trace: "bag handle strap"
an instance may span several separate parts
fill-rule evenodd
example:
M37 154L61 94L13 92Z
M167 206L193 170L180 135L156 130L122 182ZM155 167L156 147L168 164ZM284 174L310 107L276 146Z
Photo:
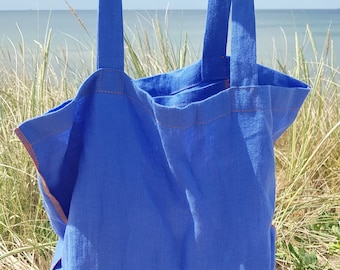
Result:
M208 4L206 20L206 24L203 44L202 65L202 80L205 81L214 80L225 79L229 77L229 70L227 70L226 46L227 44L229 24L229 19L231 7L231 0L209 0Z
M202 61L202 80L209 80L224 79L228 78L230 73L231 86L236 86L257 85L258 80L256 60L256 44L255 23L254 0L209 0L207 15L207 20L204 41ZM99 0L98 26L97 65L98 68L110 68L124 71L124 44L123 25L122 0ZM227 68L226 48L228 33L229 19L232 4L232 35L230 65L230 72Z
M258 74L256 60L256 42L255 21L254 0L210 0L208 5L207 18L204 40L202 60L202 80L216 80L230 78L230 86L246 86L258 84ZM229 17L232 10L232 31L231 46L230 71L226 56L226 49L228 37Z
M233 9L232 16L232 30L231 53L231 60L230 67L231 71L230 78L230 86L253 86L258 85L258 71L256 51L256 30L255 15L254 0L232 0L232 5Z
M124 71L124 45L123 22L122 4L122 0L99 0L98 18L97 45L97 68L107 68L116 69Z

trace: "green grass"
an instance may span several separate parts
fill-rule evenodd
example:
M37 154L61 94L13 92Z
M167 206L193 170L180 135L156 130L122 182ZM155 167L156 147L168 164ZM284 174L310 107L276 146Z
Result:
M311 62L304 59L305 44L296 39L296 54L283 58L293 60L293 64L287 64L284 60L276 59L275 67L312 85L313 89L306 101L296 121L276 143L277 181L277 205L274 223L277 230L277 269L340 269L340 99L339 70L334 66L333 45L326 32L324 52L317 52L311 31L307 28L306 33L315 57ZM21 122L44 112L74 95L80 83L93 70L83 63L79 67L72 66L67 56L67 48L55 51L51 49L51 33L48 29L45 40L42 44L38 43L33 51L25 48L25 41L23 37L21 44L13 44L13 54L0 49L0 253L0 269L48 269L56 240L43 208L36 181L35 169L23 147L13 133L14 128ZM134 28L126 39L126 70L133 77L137 78L180 68L196 60L198 56L193 53L185 35L180 46L173 45L166 32L156 20L153 24L154 35ZM87 49L88 54L93 55L93 49ZM90 66L95 62L93 56Z

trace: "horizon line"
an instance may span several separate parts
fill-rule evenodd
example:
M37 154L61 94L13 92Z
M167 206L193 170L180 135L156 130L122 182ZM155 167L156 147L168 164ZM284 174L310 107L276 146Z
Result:
M156 8L150 9L139 9L125 8L122 10L127 11L167 11L165 10L172 11L203 11L207 9L201 8L192 8L194 9L186 8L181 8L161 9L154 9ZM340 10L340 8L256 8L255 10L261 11L262 10L270 11L271 10L322 10ZM63 8L59 9L0 9L0 11L66 11L70 10L66 8ZM88 8L81 9L76 9L76 8L73 10L80 11L95 11L98 9L86 9Z

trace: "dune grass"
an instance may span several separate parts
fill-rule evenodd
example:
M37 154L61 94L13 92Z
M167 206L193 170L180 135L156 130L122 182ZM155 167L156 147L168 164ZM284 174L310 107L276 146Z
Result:
M277 260L282 269L339 269L340 265L340 116L340 87L339 83L340 75L339 68L334 68L333 45L328 32L326 35L324 51L318 56L313 36L308 26L306 32L315 58L311 61L305 61L303 52L304 46L296 37L296 45L295 66L288 73L312 85L312 90L305 103L296 121L284 135L280 138L276 144L277 178L278 188L275 222L278 234L277 245ZM284 66L281 62L279 66Z
M306 101L296 121L290 128L276 143L277 181L277 205L274 223L277 230L277 269L340 269L340 100L339 69L334 66L332 42L326 32L325 50L320 53L316 51L312 34L308 27L306 31L315 57L312 62L304 59L305 44L296 39L296 54L285 58L294 60L291 66L278 58L275 67L312 85L313 89ZM13 129L21 122L44 112L74 95L80 83L94 69L84 68L78 69L70 64L65 48L58 51L51 50L50 30L47 30L45 42L36 44L35 50L31 51L25 49L25 40L20 44L13 44L12 52L0 50L0 227L0 269L48 269L56 241L56 237L51 228L43 208L36 181L35 169L23 147L13 133ZM126 38L126 70L133 77L137 78L179 68L197 59L197 55L192 52L185 36L180 46L173 46L167 32L158 22L153 21L154 34L133 30ZM93 67L94 57L88 66Z

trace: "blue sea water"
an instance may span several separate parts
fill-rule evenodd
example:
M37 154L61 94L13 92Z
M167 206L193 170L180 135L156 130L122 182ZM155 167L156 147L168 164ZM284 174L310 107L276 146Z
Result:
M86 61L87 57L91 58L95 52L97 11L84 11L77 11L77 15L85 26L86 32L77 18L68 11L0 11L0 52L12 54L13 47L32 51L43 44L47 33L50 28L52 41L51 47L56 53L60 51L75 61ZM257 10L256 14L257 22L257 28L258 62L270 66L275 66L276 60L291 62L295 60L295 42L297 37L307 60L314 60L315 56L313 49L314 45L310 40L306 31L307 24L311 30L319 57L325 48L325 42L330 28L330 37L334 46L334 58L336 66L340 66L340 50L336 48L340 45L340 10ZM131 36L145 29L150 32L152 28L151 24L158 18L159 22L163 25L167 25L169 35L175 47L179 47L183 44L185 34L187 34L190 46L198 58L201 52L206 14L204 10L178 10L136 11L128 10L124 11L125 29L126 33Z

